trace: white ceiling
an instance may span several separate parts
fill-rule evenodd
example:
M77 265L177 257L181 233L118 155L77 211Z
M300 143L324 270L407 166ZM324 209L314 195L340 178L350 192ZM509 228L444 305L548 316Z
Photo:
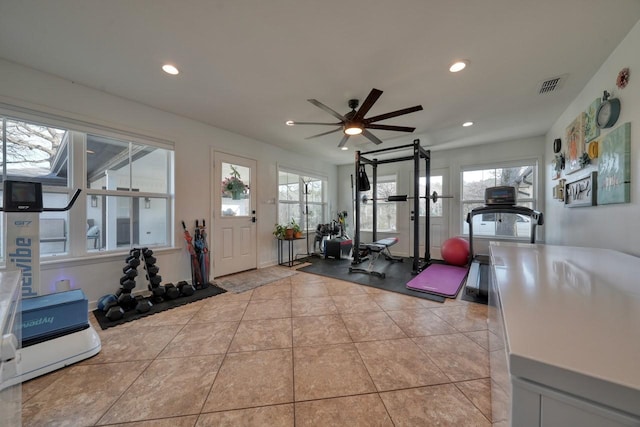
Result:
M339 164L352 163L355 148L365 151L409 143L416 138L433 150L543 135L640 18L640 0L267 0L60 0L54 1L0 0L0 57L82 84L279 146ZM363 100L373 87L385 91L366 117L421 104L425 110L379 123L417 127L413 134L372 130L385 144L377 147L361 136L349 138L347 153L337 149L340 132L308 141L304 138L331 129L318 126L285 126L285 120L331 122L336 119L305 100L313 98L342 113L348 112L347 101L352 98ZM541 81L566 74L566 80L559 90L541 96L538 91ZM467 70L457 74L448 73L448 64L461 58L471 61ZM159 67L169 61L182 69L178 77L166 76ZM467 119L477 123L468 129L460 126Z

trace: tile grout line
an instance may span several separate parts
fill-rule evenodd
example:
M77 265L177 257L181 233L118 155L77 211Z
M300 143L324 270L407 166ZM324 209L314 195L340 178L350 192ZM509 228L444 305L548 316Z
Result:
M241 316L240 320L239 320L233 335L225 352L223 356L217 371L207 394L201 406L197 416L196 425L203 413L203 410L210 396L213 391L213 388L218 377L229 352L229 349L236 335L243 318L249 305L251 299L249 298ZM253 289L252 292L251 298L253 296ZM201 310L205 308L206 307L202 307Z
M295 354L294 337L293 314L293 287L290 277L289 281L290 297L290 310L291 340L291 355L292 389L292 397L293 419L293 426L295 427L296 423L296 402L295 379Z

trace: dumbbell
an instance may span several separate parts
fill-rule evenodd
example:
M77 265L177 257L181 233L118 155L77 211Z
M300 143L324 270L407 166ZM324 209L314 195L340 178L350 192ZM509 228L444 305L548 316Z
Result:
M128 279L121 283L122 288L126 290L131 291L136 285L135 280L131 279Z
M105 315L107 319L111 321L115 321L119 320L123 318L125 312L123 308L119 306L116 305L108 309L107 313Z
M160 285L162 278L160 275L156 275L154 276L149 278L149 280L152 286L155 286L153 287Z
M195 290L194 286L190 284L185 281L181 281L177 283L177 287L179 290L181 295L186 296L190 296L194 294Z
M147 270L150 275L154 275L158 273L160 268L154 265L152 266L147 266Z
M130 256L138 258L140 257L140 250L138 249L131 249L129 253L130 255Z
M165 293L165 298L170 299L175 299L179 297L180 296L180 292L178 288L176 288L173 284L169 283L169 284L164 285Z
M136 307L137 301L132 295L131 293L122 293L118 298L118 304L126 311L132 310L132 309Z
M98 300L97 307L99 310L104 311L106 312L113 302L117 302L117 298L116 295L110 294L106 295L105 295Z
M152 298L153 302L158 303L163 301L163 298L165 294L165 288L162 286L158 286L154 287L150 287L150 289L152 293Z
M133 257L128 257L125 261L126 265L123 268L123 273L127 273L126 272L129 268L133 268L134 269L140 265L140 261L139 258Z
M138 301L135 308L136 312L141 313L145 313L149 311L153 305L152 302L146 299L143 299Z
M124 276L120 279L120 283L124 282L126 280L135 278L138 274L137 270L134 268L129 268L124 271Z
M145 255L145 261L147 265L147 266L151 266L155 264L157 260L155 260L157 259L153 256L146 257Z
M145 258L150 257L153 255L153 251L147 248L143 248L142 251L142 253Z

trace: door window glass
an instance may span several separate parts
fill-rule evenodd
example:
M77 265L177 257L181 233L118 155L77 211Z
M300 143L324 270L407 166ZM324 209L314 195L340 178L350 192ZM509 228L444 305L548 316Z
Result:
M251 180L251 170L247 167L225 162L221 162L221 216L249 216L251 207L250 202Z

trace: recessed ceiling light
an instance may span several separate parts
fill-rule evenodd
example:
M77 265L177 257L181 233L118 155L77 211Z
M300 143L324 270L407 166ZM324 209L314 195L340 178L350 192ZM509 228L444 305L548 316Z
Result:
M449 71L454 73L462 70L466 68L469 63L469 61L465 60L455 61L449 68Z
M162 66L163 71L164 71L168 74L172 75L176 75L179 74L179 70L173 65L169 64L166 64Z
M462 124L463 127L468 127L473 125L475 123L471 121L468 121Z
M284 123L288 126L292 126L294 125L294 121L290 120L289 120Z
M340 148L342 149L340 150L344 151L348 150L348 147L344 146Z

